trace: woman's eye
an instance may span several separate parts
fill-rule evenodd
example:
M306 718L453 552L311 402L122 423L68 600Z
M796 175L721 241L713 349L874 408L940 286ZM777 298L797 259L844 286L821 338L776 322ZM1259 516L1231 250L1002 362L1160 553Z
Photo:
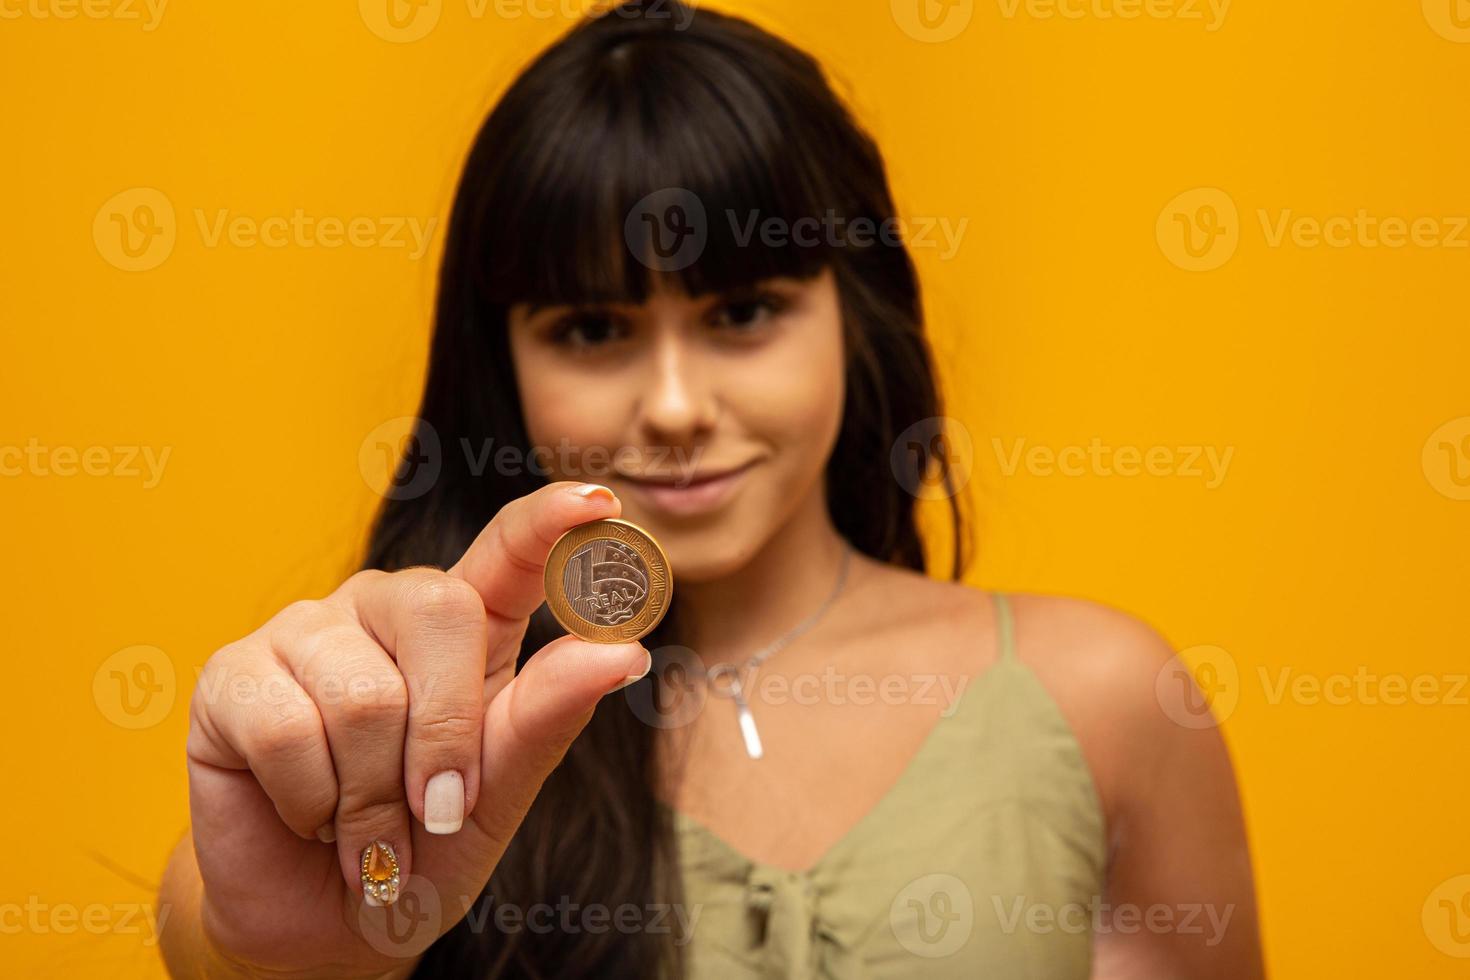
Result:
M738 331L745 331L761 324L782 309L782 304L777 298L769 295L737 297L728 300L713 311L713 321L716 326L728 328Z
M621 323L611 316L599 313L572 314L557 322L550 332L552 340L558 344L577 349L597 347L622 338L627 332Z

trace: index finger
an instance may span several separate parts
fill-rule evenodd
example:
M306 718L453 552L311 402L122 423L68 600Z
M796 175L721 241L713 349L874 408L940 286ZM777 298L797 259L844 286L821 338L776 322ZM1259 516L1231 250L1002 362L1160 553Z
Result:
M565 532L582 523L620 516L622 505L610 488L597 484L564 481L551 484L505 505L485 527L448 573L468 581L481 596L488 615L515 623L528 618L544 600L543 572L551 547Z

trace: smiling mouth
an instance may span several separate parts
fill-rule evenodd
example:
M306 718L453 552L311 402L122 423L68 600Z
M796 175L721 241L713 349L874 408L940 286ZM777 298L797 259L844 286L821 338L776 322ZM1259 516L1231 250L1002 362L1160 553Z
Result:
M756 463L752 461L720 470L709 470L699 473L686 473L682 476L677 473L646 473L640 477L627 472L622 478L639 485L671 489L689 489L707 485L731 478L738 473L743 473Z
M721 506L738 488L751 468L757 464L753 461L736 467L688 474L619 474L631 487L634 494L652 509L683 516L708 512Z

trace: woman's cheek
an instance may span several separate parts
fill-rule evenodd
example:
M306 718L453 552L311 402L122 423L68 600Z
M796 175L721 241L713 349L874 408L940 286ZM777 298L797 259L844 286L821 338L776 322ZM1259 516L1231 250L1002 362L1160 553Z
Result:
M743 387L746 392L744 417L749 427L782 453L800 457L788 462L794 470L821 470L840 426L843 404L843 377L840 346L809 343L791 345L781 356L760 364L752 364L753 371Z
M589 478L600 474L589 472L589 463L607 469L607 457L618 448L614 434L600 431L599 421L609 418L605 405L590 397L590 388L575 386L560 387L547 385L533 403L526 403L527 431L533 445L547 461L555 477L571 479Z

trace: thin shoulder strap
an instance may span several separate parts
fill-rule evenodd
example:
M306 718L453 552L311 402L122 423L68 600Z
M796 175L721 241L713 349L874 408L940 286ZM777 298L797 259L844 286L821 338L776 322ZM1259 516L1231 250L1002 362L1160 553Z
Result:
M996 592L993 597L997 631L997 639L999 650L999 660L1010 660L1014 658L1014 623L1010 604L1007 597L1004 593Z

